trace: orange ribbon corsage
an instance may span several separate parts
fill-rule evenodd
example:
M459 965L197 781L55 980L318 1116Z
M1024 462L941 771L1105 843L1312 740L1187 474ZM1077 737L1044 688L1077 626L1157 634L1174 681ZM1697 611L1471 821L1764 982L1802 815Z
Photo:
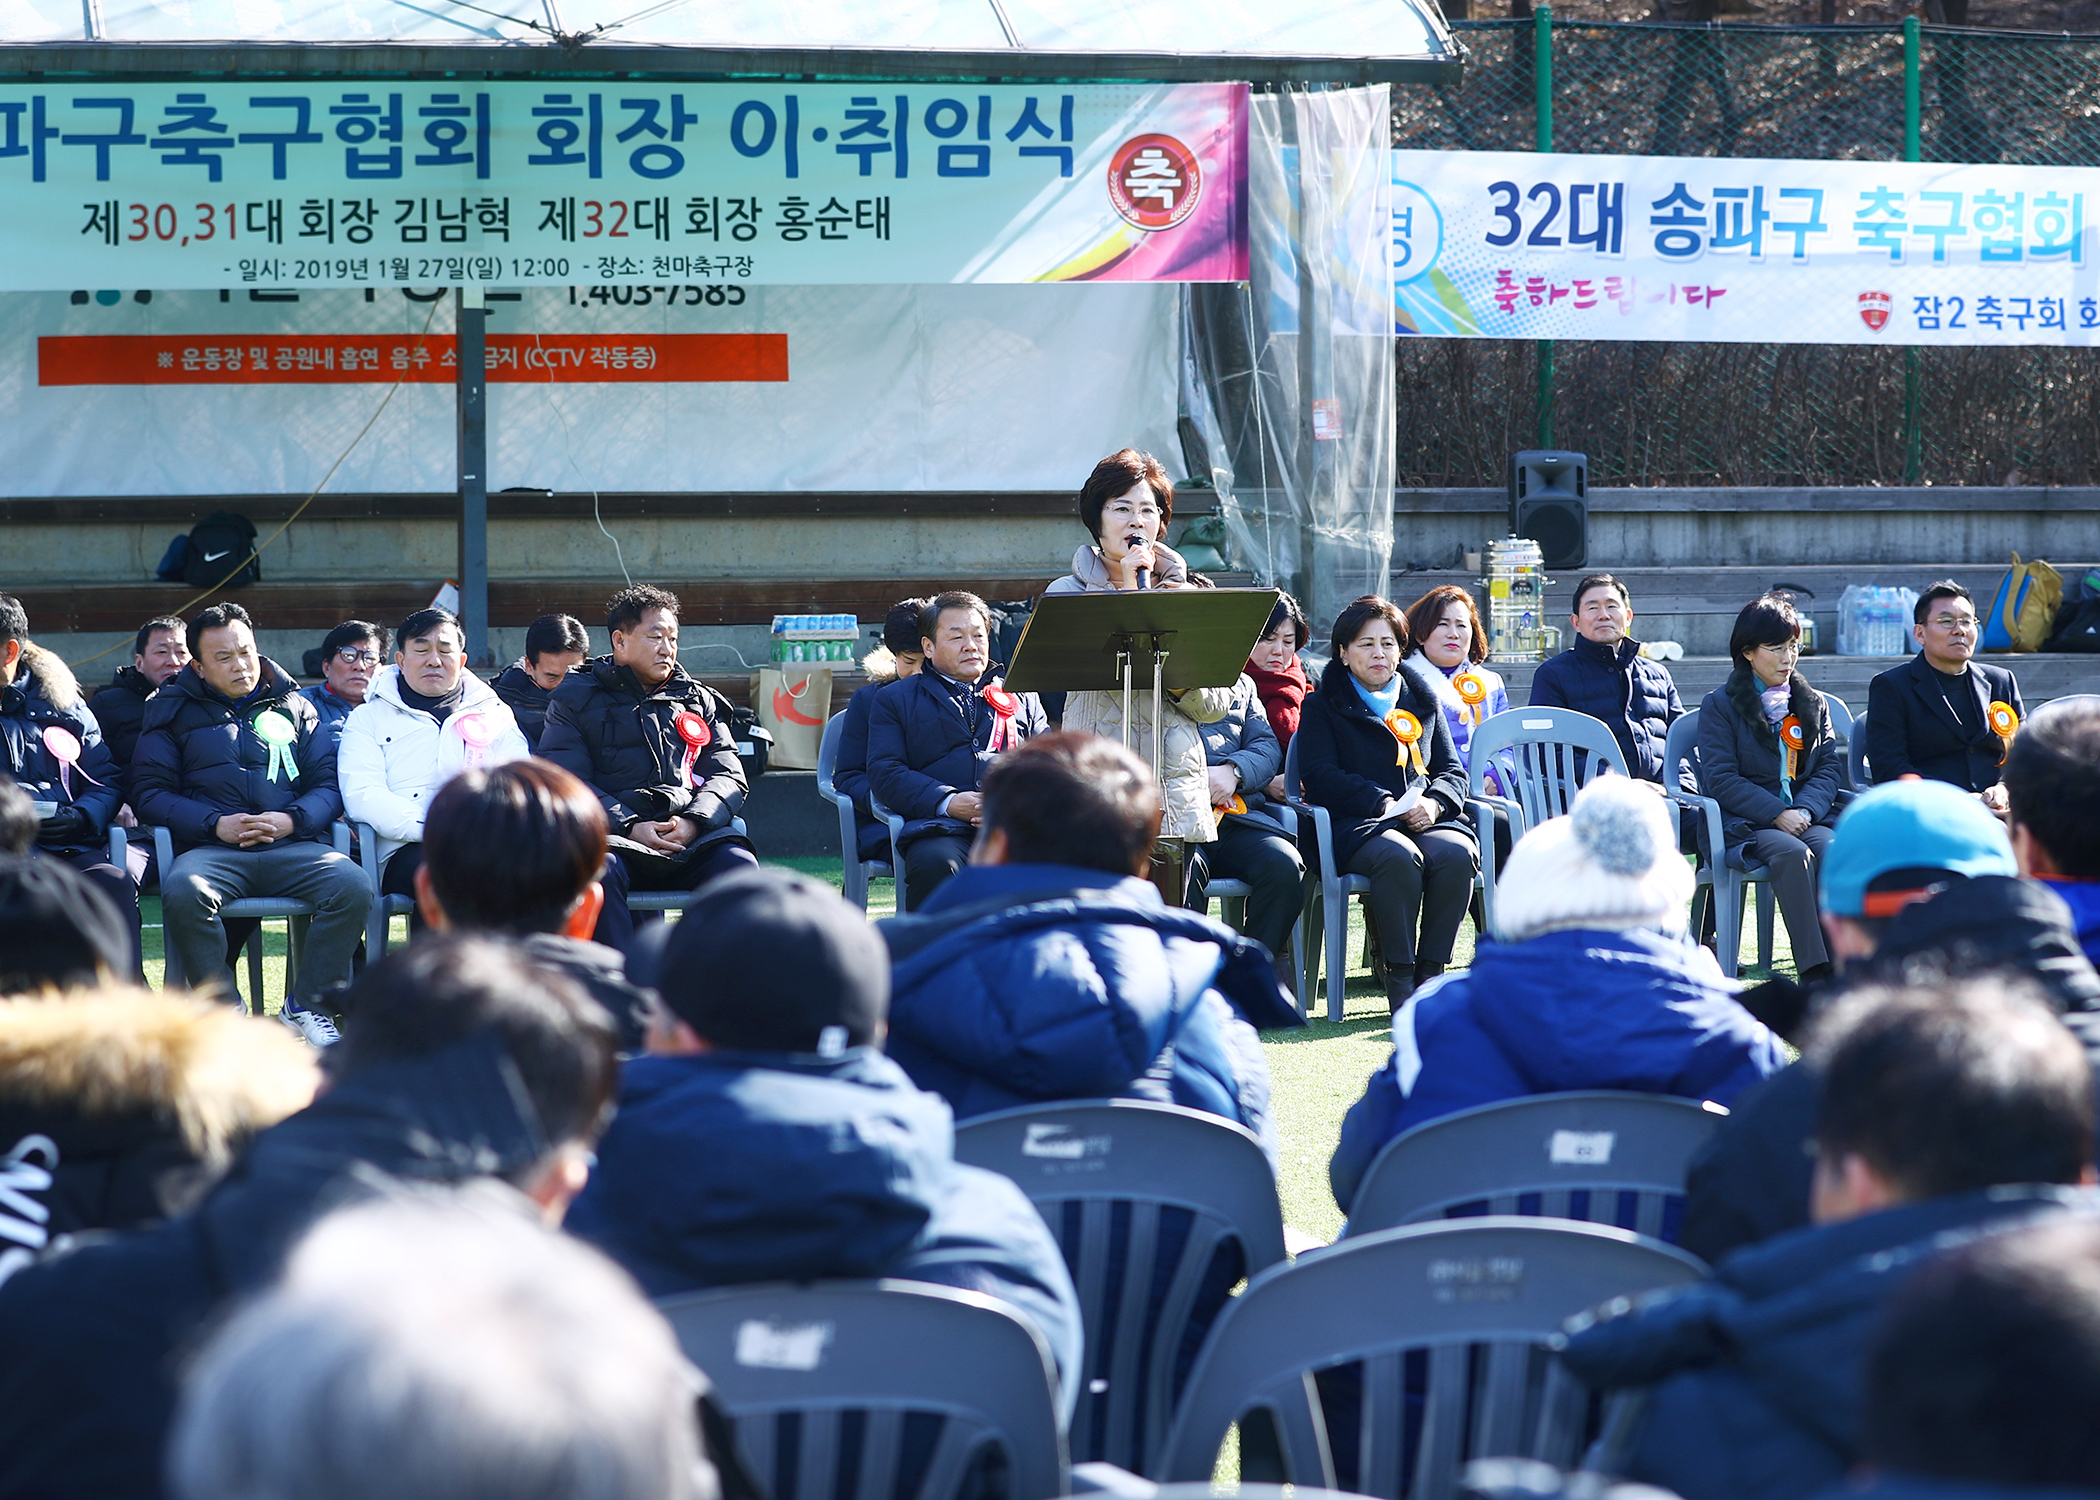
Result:
M1384 722L1397 740L1399 747L1396 757L1396 764L1410 763L1417 772L1426 774L1426 767L1420 746L1423 729L1420 721L1408 711L1396 708L1385 716Z
M1470 712L1469 716L1476 725L1482 721L1481 708L1488 696L1487 686L1481 678L1469 671L1461 674L1453 679L1453 685L1461 701Z
M1780 724L1780 736L1787 759L1787 776L1791 779L1799 776L1799 758L1805 746L1805 729L1798 717L1789 714Z
M2009 704L2002 701L1992 701L1987 708L1987 722L1991 732L2002 740L2005 749L2001 753L2000 761L2002 765L2009 750L2010 742L2020 726L2019 717Z

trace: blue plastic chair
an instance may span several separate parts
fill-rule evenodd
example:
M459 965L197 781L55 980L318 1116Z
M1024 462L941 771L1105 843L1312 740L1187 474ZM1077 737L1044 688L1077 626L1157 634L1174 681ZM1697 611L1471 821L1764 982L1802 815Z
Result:
M378 855L379 839L372 825L361 822L354 824L359 861L376 896L368 919L365 943L368 962L375 962L386 954L389 942L392 916L409 914L415 906L413 897L400 894L387 894L381 891L382 867Z
M1370 892L1369 878L1337 869L1331 815L1327 809L1305 801L1299 774L1299 740L1294 737L1287 751L1284 775L1285 791L1291 807L1298 815L1311 818L1315 836L1316 880L1308 882L1306 906L1300 917L1300 1010L1309 1015L1313 995L1325 960L1328 1021L1339 1022L1344 1016L1347 961L1348 898Z
M1673 1241L1673 1210L1682 1202L1690 1160L1728 1114L1723 1107L1661 1094L1596 1090L1536 1095L1463 1110L1416 1126L1386 1144L1361 1179L1343 1235L1354 1237L1407 1224L1492 1214L1536 1216L1616 1225L1652 1239Z
M844 896L866 912L869 899L869 883L872 878L892 878L895 872L892 864L879 860L859 859L857 811L850 797L836 789L833 780L845 713L841 712L827 720L820 743L817 770L817 784L821 795L834 806L839 818L842 857L844 868Z
M1721 811L1716 800L1681 790L1685 775L1698 785L1698 723L1702 711L1694 708L1670 725L1664 753L1665 787L1672 804L1693 809L1704 817L1704 831L1696 868L1696 885L1707 888L1715 904L1716 951L1723 973L1732 978L1738 973L1745 887L1756 886L1758 902L1758 967L1771 967L1774 935L1774 903L1767 867L1754 861L1747 845L1737 845L1717 861L1711 853L1724 849Z
M1067 1472L1052 1358L1035 1327L1005 1303L988 1296L917 1282L885 1281L742 1286L680 1295L657 1303L688 1358L708 1376L716 1399L735 1425L738 1448L773 1500L962 1500L994 1489L1012 1500L1048 1500L1065 1492Z
M1208 1283L1214 1293L1285 1258L1284 1230L1274 1176L1255 1136L1237 1124L1200 1111L1134 1099L1057 1101L978 1116L957 1125L955 1159L1005 1175L1021 1186L1058 1239L1081 1300L1086 1332L1086 1376L1069 1429L1071 1452L1081 1461L1107 1461L1139 1473L1151 1472L1166 1438L1181 1350Z
M1523 707L1491 716L1477 726L1470 741L1468 772L1469 803L1482 856L1480 886L1483 911L1492 928L1495 889L1493 812L1499 808L1508 816L1512 843L1543 821L1565 814L1576 793L1589 781L1609 771L1628 775L1624 754L1608 726L1593 717L1563 708ZM1492 769L1501 793L1488 793L1485 779Z
M1158 1476L1170 1482L1208 1479L1229 1425L1239 1423L1241 1478L1338 1488L1334 1433L1354 1432L1355 1491L1392 1500L1452 1500L1462 1464L1477 1456L1523 1456L1573 1468L1593 1431L1591 1396L1550 1351L1566 1319L1608 1300L1701 1280L1706 1267L1688 1253L1613 1227L1535 1218L1487 1217L1410 1226L1348 1239L1261 1274L1232 1302L1196 1359ZM1315 1378L1354 1365L1354 1382Z

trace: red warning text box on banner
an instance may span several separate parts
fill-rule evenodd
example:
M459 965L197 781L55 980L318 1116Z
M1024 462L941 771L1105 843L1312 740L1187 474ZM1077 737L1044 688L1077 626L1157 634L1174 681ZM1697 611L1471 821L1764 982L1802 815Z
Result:
M449 336L300 335L202 336L44 336L38 339L39 386L146 385L320 384L397 381L452 384L457 374L456 348ZM486 342L487 379L492 382L589 383L612 382L697 383L788 381L788 342L786 334L632 334L488 335Z

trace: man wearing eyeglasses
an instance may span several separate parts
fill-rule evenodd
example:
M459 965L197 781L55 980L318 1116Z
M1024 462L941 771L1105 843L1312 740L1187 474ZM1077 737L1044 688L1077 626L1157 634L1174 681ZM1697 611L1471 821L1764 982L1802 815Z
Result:
M319 711L323 728L333 740L339 740L345 722L353 710L364 703L372 681L381 668L388 645L388 634L382 626L355 619L343 622L329 632L323 643L322 682L299 690Z
M1873 782L1883 784L1910 775L1946 782L1976 795L1994 811L2003 813L2008 803L2000 772L2012 732L2026 715L2012 671L1973 660L1982 630L1972 595L1956 582L1942 581L1928 586L1915 608L1913 634L1921 649L1916 657L1875 677L1869 688L1866 747Z

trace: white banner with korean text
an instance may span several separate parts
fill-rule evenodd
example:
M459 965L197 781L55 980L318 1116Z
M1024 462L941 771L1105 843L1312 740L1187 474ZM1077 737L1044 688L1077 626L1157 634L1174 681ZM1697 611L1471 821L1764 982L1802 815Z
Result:
M970 85L335 80L183 83L0 83L0 288L18 290L246 288L692 284L805 285L1067 281L1236 281L1247 277L1247 84L974 86Z
M1396 331L1400 336L1836 344L2100 345L2100 248L2093 239L2100 210L2100 170L2056 167L1736 158L1674 158L1547 153L1395 151L1391 154Z

